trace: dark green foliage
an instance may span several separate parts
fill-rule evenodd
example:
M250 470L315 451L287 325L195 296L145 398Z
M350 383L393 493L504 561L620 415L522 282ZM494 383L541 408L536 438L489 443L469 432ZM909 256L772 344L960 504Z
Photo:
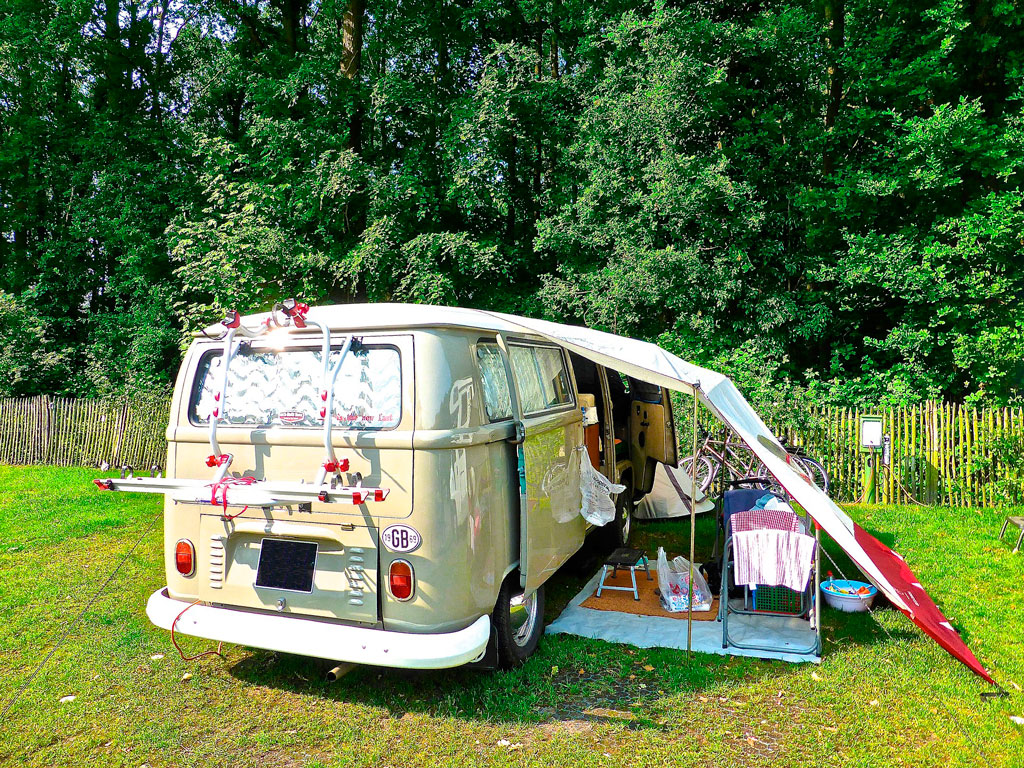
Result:
M979 403L1019 403L1024 397L1024 210L1024 31L1024 11L1006 1L932 2L864 0L772 3L582 3L577 0L382 0L151 0L8 0L0 10L0 325L6 393L96 394L166 388L172 380L183 332L215 319L227 307L254 311L293 294L311 301L408 301L489 307L561 319L657 340L688 359L729 372L760 405L807 402L906 404L937 396Z

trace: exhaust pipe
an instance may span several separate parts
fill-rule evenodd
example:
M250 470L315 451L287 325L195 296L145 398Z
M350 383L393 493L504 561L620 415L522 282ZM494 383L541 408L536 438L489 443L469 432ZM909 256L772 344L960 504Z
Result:
M328 671L326 674L326 678L327 682L335 682L350 672L357 666L352 663L341 663Z

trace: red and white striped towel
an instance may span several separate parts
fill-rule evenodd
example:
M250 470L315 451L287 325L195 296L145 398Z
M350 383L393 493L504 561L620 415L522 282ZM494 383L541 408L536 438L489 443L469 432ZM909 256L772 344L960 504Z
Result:
M792 531L761 528L757 530L734 532L733 538L735 567L735 580L737 584L745 584L753 588L759 585L784 586L799 592L806 588L812 568L815 543L814 537Z
M802 525L797 515L793 511L776 509L754 509L735 513L730 517L730 522L733 533L763 529L770 529L782 531L802 532Z

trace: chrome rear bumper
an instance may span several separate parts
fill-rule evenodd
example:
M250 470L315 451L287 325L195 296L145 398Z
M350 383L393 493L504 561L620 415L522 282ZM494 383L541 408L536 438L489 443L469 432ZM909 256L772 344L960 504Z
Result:
M450 633L424 634L402 633L344 625L290 614L272 614L198 604L187 610L176 623L174 631L212 640L324 659L379 666L420 669L451 668L482 658L490 636L490 617L482 616L465 629ZM146 614L156 626L169 630L175 619L190 604L169 597L165 587L152 594L147 603Z

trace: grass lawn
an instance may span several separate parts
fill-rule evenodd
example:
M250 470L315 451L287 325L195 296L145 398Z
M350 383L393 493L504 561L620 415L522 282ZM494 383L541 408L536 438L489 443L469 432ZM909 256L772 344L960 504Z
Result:
M420 673L361 667L329 685L315 661L229 646L224 658L182 662L165 632L150 625L143 612L148 595L162 585L160 496L99 494L89 481L96 470L0 467L0 706L6 703L135 541L142 543L0 725L0 765L361 766L535 765L540 766L748 766L771 765L886 766L1024 766L1024 728L1009 718L1024 714L1024 589L1024 558L996 539L1003 511L908 507L852 507L851 515L900 551L981 659L1012 696L984 703L978 694L988 688L892 609L874 616L826 613L824 661L818 666L694 655L668 650L643 650L566 636L547 636L525 668L507 673L454 670ZM639 542L650 549L664 542L671 555L686 549L686 522L640 525ZM549 592L548 622L553 619L590 573L579 566L556 575ZM211 647L209 642L185 636L181 643L191 654ZM853 571L832 546L829 551L852 577Z

